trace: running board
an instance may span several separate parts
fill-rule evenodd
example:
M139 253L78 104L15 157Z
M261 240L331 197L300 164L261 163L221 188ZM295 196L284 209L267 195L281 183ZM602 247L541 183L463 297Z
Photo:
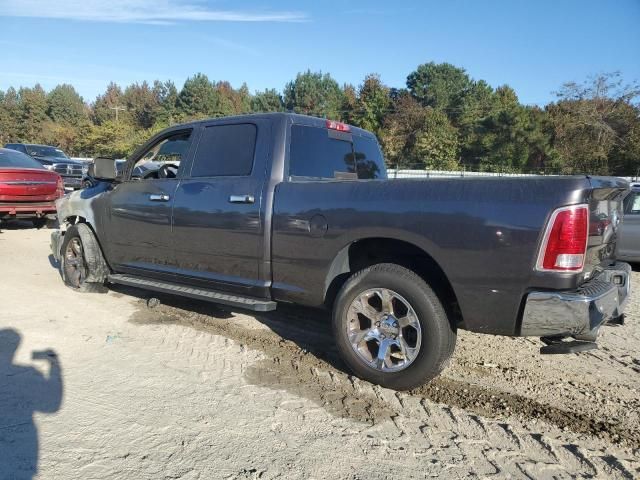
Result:
M599 348L598 345L594 342L576 340L570 341L563 341L562 339L550 337L542 337L541 340L546 345L540 348L540 354L570 354L583 352Z
M261 312L276 310L277 303L273 301L235 295L206 289L189 287L185 285L130 275L122 274L112 274L108 276L108 282L164 293L177 295L191 298Z

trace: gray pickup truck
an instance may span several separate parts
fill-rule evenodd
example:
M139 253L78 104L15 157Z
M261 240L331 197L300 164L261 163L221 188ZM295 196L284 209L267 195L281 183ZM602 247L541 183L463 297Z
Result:
M232 307L265 312L284 302L331 309L336 346L347 367L362 378L395 389L410 389L438 376L453 354L457 329L505 336L534 336L543 338L542 353L569 353L595 348L597 332L604 323L620 323L629 291L630 267L616 260L616 238L628 184L616 178L581 176L388 180L379 144L371 133L337 122L293 114L277 113L220 118L174 126L156 135L129 159L122 173L116 176L113 159L95 160L92 187L65 196L56 203L62 230L52 233L52 254L59 259L64 283L79 291L100 291L109 282L220 303ZM150 161L160 165L141 176L131 174Z

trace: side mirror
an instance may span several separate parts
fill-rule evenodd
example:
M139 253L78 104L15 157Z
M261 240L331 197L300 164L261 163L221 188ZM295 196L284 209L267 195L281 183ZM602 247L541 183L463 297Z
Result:
M97 157L89 167L88 176L98 180L111 181L115 180L117 175L116 168L116 164L115 160L111 158L101 157Z

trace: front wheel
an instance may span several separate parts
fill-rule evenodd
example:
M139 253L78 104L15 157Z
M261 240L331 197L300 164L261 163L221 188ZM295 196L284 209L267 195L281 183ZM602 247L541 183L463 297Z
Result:
M434 378L444 369L454 350L456 333L438 297L425 281L413 272L396 264L377 264L357 272L342 287L335 302L333 316L333 329L340 355L348 366L357 376L385 387L401 390L415 388Z
M61 262L60 266L63 280L68 287L81 292L106 292L105 282L108 274L108 268L104 259L99 245L91 229L85 224L77 224L70 227L65 233L61 248Z

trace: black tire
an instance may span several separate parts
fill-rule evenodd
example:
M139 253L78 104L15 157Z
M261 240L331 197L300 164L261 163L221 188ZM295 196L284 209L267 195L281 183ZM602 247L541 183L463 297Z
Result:
M82 223L71 226L66 232L61 246L60 259L61 257L60 268L64 283L75 291L91 293L103 293L107 291L105 284L108 273L108 267L102 254L101 249L93 232L88 225Z
M413 271L395 264L385 263L371 266L356 273L349 278L338 293L333 310L333 331L340 356L354 374L361 378L388 388L399 390L406 390L418 387L436 377L447 366L455 348L456 330L450 321L440 300L428 284ZM415 314L414 319L421 329L420 342L412 361L405 367L396 371L384 371L371 365L356 352L349 339L349 309L354 301L365 292L375 289L388 289L398 294L409 303Z

